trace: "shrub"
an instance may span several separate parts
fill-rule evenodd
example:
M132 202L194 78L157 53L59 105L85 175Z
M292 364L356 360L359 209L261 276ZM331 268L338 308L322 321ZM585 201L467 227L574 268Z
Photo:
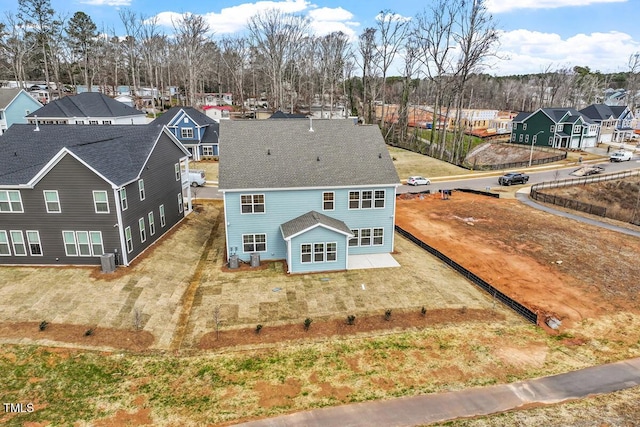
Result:
M385 321L389 321L391 317L392 310L391 309L387 309L385 312L384 317Z
M42 331L43 331L48 327L49 323L45 320L43 320L39 325L39 330Z
M347 324L350 325L354 325L356 317L354 316L356 315L348 315L347 318Z
M307 317L304 321L304 330L307 331L308 331L312 322L312 319L308 318Z
M255 333L258 334L260 334L261 330L262 330L263 326L262 324L258 324L255 329Z
M427 311L425 307L424 306L421 308L421 312L422 316L426 316Z
M90 336L94 334L94 328L91 328L86 331L85 330L84 336Z

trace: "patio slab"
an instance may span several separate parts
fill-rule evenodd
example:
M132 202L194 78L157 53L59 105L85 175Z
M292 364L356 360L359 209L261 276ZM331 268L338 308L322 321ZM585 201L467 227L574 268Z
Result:
M347 270L363 269L382 268L400 267L400 264L395 260L391 254L388 253L384 254L376 254L354 255L349 255L347 263Z

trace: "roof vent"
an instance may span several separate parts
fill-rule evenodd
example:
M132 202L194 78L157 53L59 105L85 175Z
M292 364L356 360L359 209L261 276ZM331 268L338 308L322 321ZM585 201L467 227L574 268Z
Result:
M383 158L382 157L381 153L379 153L378 156L379 159Z
M310 123L309 132L314 132L314 130L312 126L312 123L313 119L314 118L310 117Z
M317 161L319 162L320 161L320 157L318 155L317 157Z
M267 151L267 155L271 155L271 152L269 148Z

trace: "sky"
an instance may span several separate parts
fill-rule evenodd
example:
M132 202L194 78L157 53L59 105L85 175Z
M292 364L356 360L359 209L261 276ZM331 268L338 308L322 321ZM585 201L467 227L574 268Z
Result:
M640 51L640 0L485 0L488 11L493 15L500 35L497 58L490 59L483 71L492 75L529 74L577 66L588 66L592 71L615 72L628 70L629 56ZM387 9L409 18L421 12L432 0L404 0L396 3L382 0L352 1L326 0L258 0L252 1L210 0L50 0L53 8L63 16L71 17L78 10L90 15L99 28L107 28L109 33L125 34L118 14L121 9L128 9L146 18L155 16L167 33L172 32L172 19L183 13L191 13L205 16L215 38L242 32L248 19L260 11L273 8L306 16L311 20L312 31L319 35L341 30L355 40L364 28L375 26L379 11ZM0 10L16 12L17 0L0 0ZM401 74L401 66L393 64L389 74Z

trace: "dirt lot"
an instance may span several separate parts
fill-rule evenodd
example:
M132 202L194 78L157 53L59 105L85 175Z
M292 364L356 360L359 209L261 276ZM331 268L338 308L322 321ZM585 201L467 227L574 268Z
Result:
M640 239L628 237L621 238L618 234L529 208L515 200L497 199L458 192L449 200L442 200L436 197L428 197L423 200L397 200L397 224L449 256L524 305L539 312L543 316L554 316L563 321L563 328L570 328L587 319L594 319L613 312L638 312L638 295L640 284L636 281L640 273L637 257L640 252Z

